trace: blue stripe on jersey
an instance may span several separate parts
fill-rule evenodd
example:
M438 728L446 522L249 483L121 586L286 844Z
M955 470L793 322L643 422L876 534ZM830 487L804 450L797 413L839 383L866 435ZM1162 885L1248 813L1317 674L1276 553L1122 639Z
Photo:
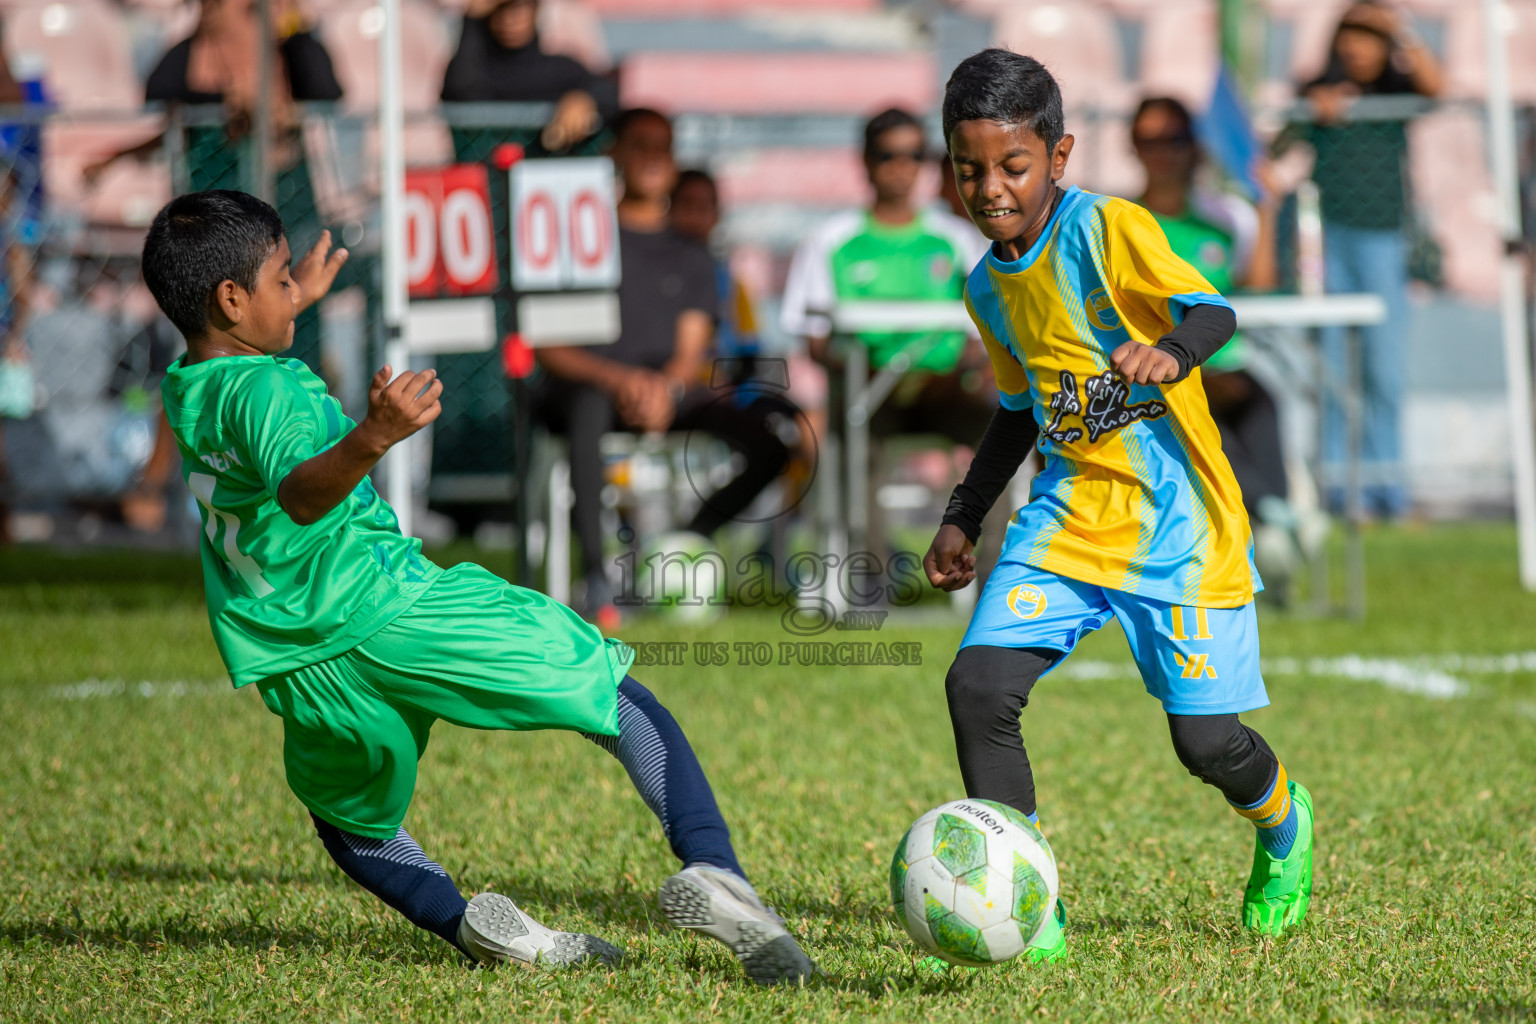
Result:
M1022 395L1010 395L999 390L1000 403L1012 411L1022 411L1034 405L1034 395L1038 393L1038 382L1022 352L1015 331L1013 318L1004 314L1000 293L993 287L990 250L988 255L972 271L967 287L972 306L976 314L987 326L994 339L1006 349L1023 370L1029 385L1029 393Z
M1087 218L1088 231L1059 231L1054 254L1054 280L1077 337L1092 351L1086 340L1091 339L1100 347L1093 355L1100 372L1110 369L1108 357L1116 347L1131 339L1116 313L1114 325L1101 326L1089 317L1090 297L1082 294L1075 277L1081 276L1079 269L1088 264L1095 268L1094 278L1100 287L1091 294L1104 290L1106 301L1108 277L1105 267L1101 218ZM1102 204L1102 200L1091 207L1096 208Z
M1212 293L1187 293L1170 297L1168 304L1169 316L1175 325L1181 323L1189 308L1197 305L1206 304L1231 309L1230 303L1221 295Z
M1181 424L1173 417L1163 417L1152 421L1144 421L1136 426L1147 428L1159 447L1169 457L1158 462L1155 486L1159 495L1171 492L1180 495L1187 504L1181 516L1158 516L1157 524L1159 536L1155 549L1185 551L1187 556L1159 574L1161 581L1178 586L1185 602L1192 604L1197 600L1200 582L1204 577L1208 553L1198 542L1192 525L1212 514L1204 507L1212 501L1198 473L1194 472L1187 455L1189 441Z

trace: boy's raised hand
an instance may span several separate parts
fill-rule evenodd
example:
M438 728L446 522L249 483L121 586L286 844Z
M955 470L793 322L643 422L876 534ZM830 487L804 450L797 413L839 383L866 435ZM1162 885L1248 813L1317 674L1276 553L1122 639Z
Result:
M327 294L349 255L345 248L331 249L332 235L325 229L312 249L292 266L290 274L300 291L298 311L304 310Z
M440 396L444 387L433 369L418 372L405 371L391 381L392 369L387 363L370 381L368 413L358 430L367 430L369 437L381 451L412 435L437 418L441 412Z
M1111 367L1128 383L1142 385L1161 384L1178 376L1179 364L1173 356L1153 346L1132 340L1121 344L1110 354Z
M931 585L937 589L951 591L962 589L975 579L975 562L972 543L960 528L951 524L945 524L940 527L923 560L923 564Z

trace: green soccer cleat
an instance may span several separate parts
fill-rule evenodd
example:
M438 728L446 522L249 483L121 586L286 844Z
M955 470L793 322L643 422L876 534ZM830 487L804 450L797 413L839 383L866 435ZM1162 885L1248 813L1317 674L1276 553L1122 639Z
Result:
M1031 963L1045 963L1058 961L1066 955L1066 930L1067 918L1063 901L1058 898L1052 916L1024 952L1023 957Z
M1297 816L1297 835L1291 850L1283 860L1272 857L1255 836L1256 851L1252 870L1243 899L1242 918L1245 927L1267 934L1278 936L1288 929L1301 924L1308 910L1313 883L1313 804L1309 791L1292 779L1288 785Z

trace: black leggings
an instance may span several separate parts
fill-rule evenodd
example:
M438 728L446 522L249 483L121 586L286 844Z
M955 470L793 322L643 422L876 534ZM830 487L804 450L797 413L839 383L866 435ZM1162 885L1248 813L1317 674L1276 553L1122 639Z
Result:
M727 829L708 782L685 736L670 713L639 683L627 676L619 685L616 704L620 733L617 737L586 735L620 761L644 800L661 822L663 832L681 864L711 864L745 877L734 854ZM316 829L328 853L347 875L413 923L457 946L457 933L467 903L446 870L430 859L402 826L390 840L370 838L343 830L311 813Z
M1062 654L1047 649L974 646L961 649L946 676L946 691L963 781L967 796L998 801L1031 815L1037 810L1031 766L1020 733L1020 716L1035 682ZM1230 801L1245 806L1263 799L1276 778L1279 761L1261 736L1240 722L1236 714L1193 716L1167 714L1174 751L1191 774L1221 791Z

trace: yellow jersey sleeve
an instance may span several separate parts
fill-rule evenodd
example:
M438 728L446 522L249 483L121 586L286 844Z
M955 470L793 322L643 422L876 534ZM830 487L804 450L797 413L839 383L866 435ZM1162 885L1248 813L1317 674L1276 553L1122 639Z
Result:
M1159 321L1167 326L1149 340L1180 323L1189 308L1200 303L1231 308L1229 304L1196 269L1172 251L1160 226L1147 210L1131 202L1119 201L1106 205L1104 210L1102 251L1103 275L1113 293L1115 304L1135 322Z
M1025 369L1009 349L997 340L993 329L977 311L967 293L965 300L966 308L976 326L992 365L1001 405L1009 410L1018 411L1031 408L1034 401Z

